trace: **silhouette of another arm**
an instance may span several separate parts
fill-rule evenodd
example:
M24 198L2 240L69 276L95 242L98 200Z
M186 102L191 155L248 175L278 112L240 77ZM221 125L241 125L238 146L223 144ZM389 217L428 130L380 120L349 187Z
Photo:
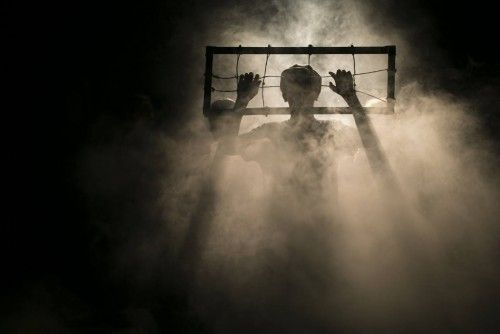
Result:
M227 155L245 155L244 158L246 160L252 160L252 158L247 156L246 152L249 147L258 142L264 139L269 138L269 135L279 123L266 123L246 133L236 136L227 137L218 142L223 153Z
M238 82L237 93L237 99L236 99L233 110L228 110L211 118L208 120L214 123L210 127L217 130L213 131L215 139L219 141L219 149L221 154L232 155L239 154L241 146L245 146L247 141L251 140L256 135L238 136L240 124L243 116L243 113L251 99L256 96L261 82L259 74L254 75L252 72L240 75Z

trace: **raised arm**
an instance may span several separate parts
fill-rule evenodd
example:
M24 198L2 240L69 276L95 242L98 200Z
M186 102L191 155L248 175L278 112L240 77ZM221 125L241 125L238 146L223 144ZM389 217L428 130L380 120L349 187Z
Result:
M232 107L219 110L214 109L210 111L208 118L210 125L210 129L213 134L215 139L219 142L219 149L221 153L230 155L239 154L240 148L244 143L242 141L249 140L248 136L242 138L238 138L239 127L245 110L248 104L257 94L261 81L259 75L251 72L240 75L237 88L237 98Z
M246 73L239 76L237 88L237 98L235 104L235 111L239 112L243 112L246 108L249 102L257 95L259 87L261 82L259 74L254 75L251 71L250 73Z
M331 81L329 84L330 89L341 96L352 109L354 119L357 126L360 137L368 159L374 173L378 175L382 175L385 179L392 179L392 173L386 157L382 150L380 143L376 134L367 115L356 94L354 87L353 77L350 71L338 70L336 73L330 72L329 73L335 81L334 85Z
M356 94L353 77L350 71L338 70L336 73L330 72L329 73L335 81L334 85L331 81L329 84L330 89L341 96L352 109L353 116L358 129L359 134L364 147L367 149L373 146L378 140L372 128L368 117Z
M363 108L356 94L354 87L354 82L353 77L350 71L341 70L337 70L337 73L329 72L329 73L335 81L334 85L331 81L329 84L330 89L334 92L338 94L345 100L349 107L357 110L360 109L362 110Z

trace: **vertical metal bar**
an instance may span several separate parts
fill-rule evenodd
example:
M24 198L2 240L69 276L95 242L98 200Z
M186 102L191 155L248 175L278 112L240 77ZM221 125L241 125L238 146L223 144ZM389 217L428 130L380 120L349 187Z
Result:
M387 46L388 54L388 70L387 91L387 97L388 101L390 99L394 100L395 98L395 84L396 62L396 47L394 46Z
M206 59L205 72L204 93L203 113L206 117L211 105L211 101L212 75L213 53L212 47L208 46L206 48Z

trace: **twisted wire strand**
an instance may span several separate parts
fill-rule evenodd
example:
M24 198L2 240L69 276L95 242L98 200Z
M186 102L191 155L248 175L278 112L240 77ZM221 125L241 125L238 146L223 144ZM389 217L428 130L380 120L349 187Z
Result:
M265 84L265 80L267 71L267 67L270 54L268 53L267 52L266 58L264 71L264 75L262 79L262 88L264 88ZM264 93L264 89L261 89L262 106L265 107L265 100ZM271 45L267 46L270 47L270 46Z
M369 93L362 91L356 89L355 92L363 94L371 97L383 102L387 103L387 100L383 99Z
M360 89L355 89L355 92L363 94L371 97L383 102L387 102L387 100L380 98L374 95L364 91L358 90ZM229 90L217 89L213 87L211 88L212 92L222 92L233 93L238 91L236 90ZM277 88L281 87L279 85L263 86L262 85L258 88L264 89L271 88ZM327 85L320 85L323 87L330 87Z
M230 89L226 90L222 89L218 89L213 87L211 87L211 91L214 92L237 92L237 89ZM267 86L269 85L264 86L260 85L259 88L263 89L270 88L278 88L281 86L277 85L273 85Z
M365 75L379 72L388 71L388 68L383 69L375 70L371 71L358 73L353 74L354 76Z
M353 84L354 88L356 87L356 83L355 79L356 75L356 60L355 55L353 50L352 56L353 60ZM354 48L354 45L352 44L351 43L351 47Z
M357 76L364 75L381 72L385 71L389 71L386 67L385 69L373 70L374 71L362 72L353 74L353 76ZM212 77L218 79L225 80L238 78L238 76L222 76L214 74L212 74ZM266 75L261 77L262 79L269 78L280 78L283 76L279 75ZM321 75L321 78L331 78L331 75Z
M235 75L236 83L236 87L238 87L239 68L239 62L241 54L238 51L237 55L236 64L236 77ZM239 47L241 48L241 44Z

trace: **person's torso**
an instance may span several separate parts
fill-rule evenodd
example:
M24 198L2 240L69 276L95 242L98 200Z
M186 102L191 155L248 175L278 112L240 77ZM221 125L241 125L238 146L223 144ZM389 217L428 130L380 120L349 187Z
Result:
M261 130L265 132L265 138L250 146L247 150L251 151L251 159L259 163L265 176L274 189L279 191L302 196L309 196L321 193L325 180L330 184L335 181L333 175L335 171L335 132L331 122L313 120L307 123L297 124L291 121L263 125Z

